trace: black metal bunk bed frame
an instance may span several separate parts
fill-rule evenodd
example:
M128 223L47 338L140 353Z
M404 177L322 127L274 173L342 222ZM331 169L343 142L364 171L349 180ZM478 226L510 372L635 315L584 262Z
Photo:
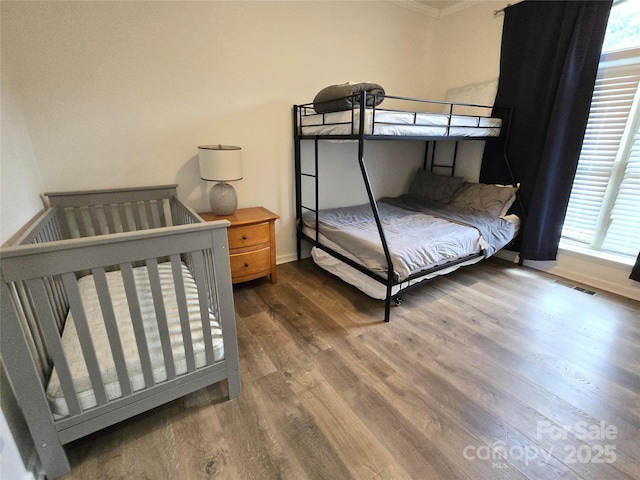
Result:
M304 240L386 286L384 322L390 322L391 301L397 305L401 303L401 294L427 283L434 278L427 278L411 285L411 281L424 276L484 256L480 252L414 273L400 282L394 281L394 268L375 196L364 158L364 145L367 140L383 141L387 140L426 141L423 166L426 171L428 163L432 173L435 167L449 169L454 177L459 141L475 141L500 140L504 142L503 159L513 185L517 185L506 153L512 109L507 108L383 95L384 99L415 102L433 105L448 106L448 113L441 114L448 118L445 135L375 135L376 111L387 111L377 106L381 99L364 91L344 98L351 104L351 132L347 134L327 134L301 135L302 119L310 111L316 114L313 103L293 105L294 147L296 194L297 258L301 259L301 242ZM387 265L386 278L319 242L319 177L318 173L319 159L319 142L324 140L345 140L358 142L358 160L364 184L380 238ZM492 116L501 118L500 135L470 137L449 135L451 128L479 128L480 116L477 125L471 126L451 125L455 107L470 107L485 108L492 111ZM301 153L301 144L302 140L314 140L314 173L306 173L302 171ZM435 164L436 145L438 141L455 141L452 164ZM303 205L302 200L302 177L314 178L315 208ZM315 238L307 235L303 232L302 220L303 210L315 212ZM371 134L365 131L365 109L371 110ZM408 284L392 294L393 287L404 283ZM432 141L431 162L428 162L429 145ZM354 128L357 112L359 112L357 132ZM406 111L414 114L414 125L419 112ZM391 125L387 121L383 125Z

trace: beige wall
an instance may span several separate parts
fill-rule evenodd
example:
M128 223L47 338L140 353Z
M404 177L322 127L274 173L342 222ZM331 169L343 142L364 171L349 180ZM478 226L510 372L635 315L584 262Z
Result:
M36 192L171 183L179 183L179 195L198 211L207 210L207 185L198 178L197 145L222 142L243 147L245 179L235 184L241 206L263 205L282 215L277 227L279 257L286 259L294 253L291 105L311 101L318 90L336 82L369 80L382 84L388 92L419 97L430 91L428 64L435 20L384 2L338 2L204 2L2 2L2 77L16 86L8 100L24 119L25 129L12 125L3 128L29 136L41 185L28 176L23 178ZM3 157L3 173L14 176L10 166L25 154L16 150ZM9 217L15 209L25 208L11 198L3 199L3 213ZM29 215L21 215L17 224L23 223ZM5 229L16 228L10 221Z
M502 16L493 16L493 10L505 6L505 2L482 2L468 9L437 19L399 7L392 2L354 2L204 2L2 2L2 62L3 104L11 104L10 122L3 121L3 185L27 185L17 195L2 187L2 237L3 241L42 208L38 195L45 191L177 183L180 197L199 211L207 210L207 185L198 178L197 145L209 143L235 144L243 147L245 178L235 184L241 206L263 205L282 215L277 225L278 256L281 262L294 258L291 104L310 101L320 88L337 82L367 80L381 83L390 94L442 99L448 88L497 77ZM388 146L367 145L373 178L386 181L376 185L378 194L392 194L403 188L422 154L422 145L404 143L399 148L392 176L380 160L389 150ZM349 175L341 176L327 196L334 199L348 191L348 204L364 199L363 193L342 187ZM333 157L353 161L352 148L331 149ZM5 149L4 137L21 138L20 148ZM478 160L468 163L464 175L473 180ZM468 156L478 158L478 148L471 148ZM5 83L16 86L5 92Z
M5 74L6 70L3 67L0 94L1 129L0 146L0 244L4 243L34 217L44 206L40 196L44 188L21 106L14 87Z
M438 75L434 78L433 87L439 96L443 95L449 89L473 83L481 82L498 78L502 29L504 14L494 15L494 11L504 8L508 2L487 0L479 2L473 6L450 15L438 19L434 28L435 45L433 51L432 61L437 68ZM513 1L508 3L517 3Z

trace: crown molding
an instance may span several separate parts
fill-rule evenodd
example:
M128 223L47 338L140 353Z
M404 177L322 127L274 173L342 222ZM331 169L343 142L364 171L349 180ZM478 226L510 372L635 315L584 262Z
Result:
M440 10L436 8L430 7L413 0L384 0L387 2L399 7L434 18L439 18L440 14Z
M441 18L464 10L480 3L481 3L481 0L464 0L449 7L441 9L425 5L415 0L385 0L385 1L394 5L400 7L434 18Z
M440 14L439 17L443 17L465 10L473 6L478 5L482 1L474 0L463 0L463 2L459 3L453 5L444 9L440 10Z

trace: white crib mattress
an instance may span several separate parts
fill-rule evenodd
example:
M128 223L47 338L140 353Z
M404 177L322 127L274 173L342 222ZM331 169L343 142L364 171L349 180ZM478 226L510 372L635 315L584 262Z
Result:
M122 395L93 277L89 275L79 279L78 285L88 321L107 396L110 401ZM137 391L144 389L145 384L122 278L121 271L113 271L106 274L132 390ZM155 313L147 267L133 268L134 277L152 366L153 380L157 383L167 380L167 375ZM79 342L73 316L69 313L63 333L62 341L80 404L85 410L97 404ZM171 263L162 263L158 266L176 374L180 375L188 372L172 272ZM188 268L183 263L182 274L186 292L189 318L196 368L205 366L206 359L196 282ZM57 374L54 367L47 390L47 394L54 417L59 418L70 415ZM210 321L215 361L223 360L224 354L222 332L218 321L210 311Z
M501 135L502 119L498 118L468 115L450 115L442 113L424 112L409 112L375 109L366 109L365 114L365 128L364 133L368 135L393 136L494 137ZM301 116L301 135L347 135L359 133L359 124L360 110L305 115Z

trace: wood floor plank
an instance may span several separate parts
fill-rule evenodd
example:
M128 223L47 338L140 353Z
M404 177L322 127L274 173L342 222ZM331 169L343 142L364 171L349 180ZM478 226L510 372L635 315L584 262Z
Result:
M350 471L352 478L373 478L386 468L395 463L393 456L387 450L376 438L358 416L344 395L343 391L334 389L318 371L316 366L309 371L314 386L299 394L305 408L313 417L315 422L332 445L334 449L351 460L345 464Z
M550 275L491 258L438 279L403 296L404 303L392 309L391 323L383 323L383 302L368 297L305 260L279 266L278 285L262 279L234 286L243 394L238 399L227 400L225 382L204 389L66 446L73 469L64 479L232 479L495 480L551 479L626 480L640 477L640 303L599 292L588 296ZM615 427L614 437L606 437L599 427Z
M458 344L453 339L442 346L442 354L432 361L433 369L462 391L468 391L477 402L483 405L509 425L523 425L519 428L535 446L528 452L540 455L531 461L546 460L544 455L553 455L555 463L567 456L567 450L582 448L583 443L591 448L602 441L581 441L576 439L573 433L568 432L562 439L548 433L550 428L562 430L564 425L575 425L578 421L596 425L599 421L576 409L570 409L567 416L567 403L527 381L527 376L521 375L517 368L506 368L488 359L479 363L476 352L466 349L464 344ZM574 472L585 478L602 478L601 474L593 471L592 465L585 469L584 464L576 463L569 466ZM627 475L615 469L607 468L607 478L629 478ZM554 410L547 407L558 403L558 408ZM425 331L425 326L420 323L419 332ZM567 476L568 472L562 472L561 477ZM618 454L618 466L622 459Z
M251 382L278 370L266 353L263 347L257 342L253 341L251 332L248 326L247 320L243 318L239 318L236 322L236 327L238 334L238 345L242 374L242 381L247 382Z
M636 461L634 452L638 452L638 441L640 434L638 419L630 410L636 407L637 402L632 403L628 409L620 409L615 407L612 392L608 395L601 395L597 388L584 383L581 379L576 379L572 372L559 371L554 365L550 365L532 356L523 356L498 345L494 340L480 336L474 336L470 342L486 351L494 352L494 358L501 363L507 363L522 372L527 372L527 376L539 384L547 391L560 395L564 403L563 416L573 414L573 421L560 423L573 427L580 422L585 422L589 425L597 424L601 421L616 427L616 451L618 456L626 452L628 461L636 464L631 470L640 469L640 465ZM624 466L626 462L618 462L615 464Z
M259 399L254 397L255 393L252 389L246 389L241 398L233 402L222 402L216 410L220 425L229 448L228 462L236 469L236 475L227 478L238 478L259 480L265 478L293 478L304 473L292 458L286 455L286 450L279 442L273 430L268 427L267 419L270 414Z
M227 391L219 384L210 388L200 390L173 403L179 409L172 415L167 415L164 420L171 425L175 445L170 454L176 458L180 459L180 468L177 473L183 477L192 478L208 478L231 479L238 478L237 462L234 457L236 449L229 446L227 431L220 423L218 415L225 408L221 404Z
M416 342L418 340L415 336L412 348L408 355L395 355L398 370L410 372L410 382L406 382L418 387L420 394L437 413L439 417L448 417L451 422L483 442L486 447L494 447L498 442L508 450L522 452L536 449L532 444L513 427L504 423L480 400L466 396L470 393L457 390L448 379L441 377L434 372L431 365L435 357L425 358L420 355L424 345ZM533 478L558 478L558 471L552 463L534 462L524 465L520 463L523 459L516 456L509 456L497 464L496 471L512 467L521 472L525 471ZM389 350L390 357L397 346L392 343L380 341L380 337L368 335L367 341L376 343L379 349ZM468 445L464 445L452 452L451 460L465 460L464 452ZM418 371L410 368L411 361L420 361L422 368ZM480 447L472 446L471 451L478 451ZM491 457L492 465L498 459Z
M352 478L345 460L324 435L312 416L291 389L284 375L278 374L273 374L261 379L257 382L263 398L262 400L269 413L269 417L265 419L272 428L290 456L296 459L304 471L304 476L299 478Z

